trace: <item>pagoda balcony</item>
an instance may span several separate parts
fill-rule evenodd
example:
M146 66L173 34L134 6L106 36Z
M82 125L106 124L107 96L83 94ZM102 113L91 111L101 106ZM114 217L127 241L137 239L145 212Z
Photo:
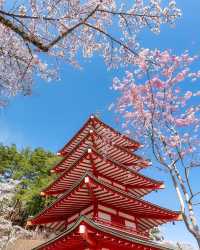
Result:
M147 232L140 232L136 229L130 226L125 225L111 221L97 217L92 219L94 220L93 221L104 226L106 226L110 228L112 228L116 230L122 231L122 232L137 236L137 237L146 238L144 239L149 239L149 233Z

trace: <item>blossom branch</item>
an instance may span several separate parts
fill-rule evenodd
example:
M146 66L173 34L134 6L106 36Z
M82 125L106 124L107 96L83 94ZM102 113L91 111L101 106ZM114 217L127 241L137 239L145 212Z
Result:
M200 91L193 92L182 87L186 78L190 80L190 77L196 77L198 73L190 73L189 67L196 57L191 57L186 53L179 56L172 55L167 51L150 51L144 49L140 54L140 60L136 69L131 72L127 72L123 80L116 78L113 81L113 88L121 92L121 95L116 105L116 109L125 119L126 127L139 137L143 139L146 143L151 145L153 155L162 168L168 171L173 183L174 189L177 195L186 228L195 238L200 247L200 226L198 223L198 217L195 207L200 203L193 200L200 194L198 188L196 191L193 187L193 181L190 173L195 167L198 171L200 164L198 160L198 155L200 148L199 142L200 138L199 124L200 120L200 108L192 104L197 102L192 100L200 95ZM146 57L154 58L156 64L149 68L145 61ZM145 75L148 69L149 74Z

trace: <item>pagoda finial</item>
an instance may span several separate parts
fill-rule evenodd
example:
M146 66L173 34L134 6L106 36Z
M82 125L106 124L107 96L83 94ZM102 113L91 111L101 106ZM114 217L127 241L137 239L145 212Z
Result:
M84 183L89 183L90 181L89 177L87 175L84 180L86 182Z
M80 225L79 228L79 233L82 234L86 233L86 226L84 225Z
M87 152L90 153L92 153L92 149L90 148L88 148Z
M181 213L180 213L177 218L178 222L179 221L183 220L183 217Z
M159 187L160 189L164 189L165 188L165 184L163 182Z

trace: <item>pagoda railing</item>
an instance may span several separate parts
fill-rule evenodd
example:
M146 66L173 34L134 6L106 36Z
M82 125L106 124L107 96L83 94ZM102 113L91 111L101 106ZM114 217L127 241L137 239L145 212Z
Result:
M145 232L138 232L138 230L132 227L124 225L110 221L108 221L108 220L97 217L93 219L95 220L94 221L103 225L114 228L118 230L127 232L132 234L136 234L134 235L147 238L149 238L149 233Z

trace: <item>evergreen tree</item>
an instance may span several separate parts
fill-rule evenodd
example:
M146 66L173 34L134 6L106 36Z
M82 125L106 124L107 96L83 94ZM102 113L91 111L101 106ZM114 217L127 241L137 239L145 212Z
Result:
M14 197L13 204L15 208L15 213L19 213L17 216L13 215L13 219L17 217L20 219L16 223L23 224L29 215L34 215L40 211L45 206L51 201L47 199L41 198L40 191L45 187L53 180L54 176L50 175L50 170L53 165L58 161L58 157L54 154L41 148L37 148L33 150L29 148L26 148L20 151L17 148L15 144L8 146L0 145L0 173L2 177L0 181L5 181L5 179L13 178L13 179L21 181L20 182L17 187L17 191Z

